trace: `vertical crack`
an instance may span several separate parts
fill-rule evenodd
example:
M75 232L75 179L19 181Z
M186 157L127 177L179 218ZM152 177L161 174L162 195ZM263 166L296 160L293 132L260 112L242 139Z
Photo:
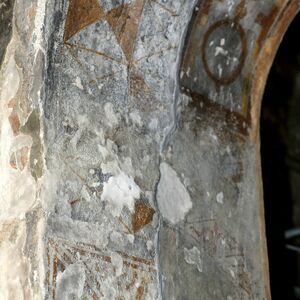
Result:
M179 124L180 114L180 106L181 102L179 101L180 97L180 68L187 34L188 33L189 25L191 22L195 7L198 1L194 0L194 3L192 4L192 8L188 13L186 20L185 28L181 35L177 55L175 66L176 73L174 83L174 89L172 97L173 101L171 109L173 116L173 122L165 136L161 145L160 152L162 156L173 137L177 129Z
M174 88L172 98L172 103L171 107L173 118L172 123L164 137L162 142L160 146L160 154L158 160L158 172L159 176L157 181L155 185L154 194L154 201L156 209L158 216L158 223L156 235L156 243L155 247L156 253L156 258L157 272L159 288L159 299L163 299L163 276L161 271L160 252L160 237L161 229L163 225L163 219L161 214L159 210L157 194L158 194L158 187L161 177L160 166L163 160L164 154L173 137L177 130L179 125L180 115L180 69L187 33L188 33L189 25L191 22L195 7L199 0L194 0L191 8L188 12L186 18L185 28L181 35L176 58L175 67L176 73L174 81Z
M157 199L158 187L161 177L160 165L162 160L162 156L159 156L158 161L158 178L155 184L154 191L154 202L156 209L156 210L158 217L158 225L156 229L155 246L156 256L157 276L159 288L159 299L162 299L162 276L160 262L160 242L159 244L160 238L160 231L162 224L162 218L161 214L159 210L158 201Z

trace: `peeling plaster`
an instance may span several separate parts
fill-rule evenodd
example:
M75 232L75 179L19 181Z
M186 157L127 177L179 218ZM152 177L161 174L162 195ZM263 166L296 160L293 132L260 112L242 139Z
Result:
M180 180L175 170L170 166L167 163L163 162L160 166L161 177L158 186L157 196L158 206L161 213L163 217L173 224L177 223L184 220L185 216L189 211L192 207L192 202L189 194L182 182Z
M22 172L12 169L10 165L10 159L12 151L21 147L26 146L31 147L32 141L30 137L26 136L15 137L9 122L9 117L11 110L8 106L9 101L15 96L18 90L20 82L19 72L13 57L14 56L10 56L7 64L2 76L4 80L2 84L1 95L0 99L1 105L0 115L2 120L0 134L0 180L0 220L6 220L10 218L18 217L29 209L35 203L36 186L28 168L25 168ZM18 188L16 192L16 187Z
M190 249L184 248L184 258L186 262L187 263L191 265L195 265L200 273L204 272L203 271L203 263L201 258L201 254L199 249L195 247L194 247Z
M224 198L224 196L223 192L219 192L221 193L218 193L216 197L216 201L220 204L221 204L225 203L223 202Z
M57 285L56 298L61 300L78 299L82 297L84 285L85 285L86 279L85 271L81 263L72 264L67 267L63 272L59 272L57 276Z
M106 201L111 204L111 211L114 216L119 216L124 206L127 206L132 213L134 209L134 200L140 198L140 189L131 177L122 172L119 175L110 177L108 181L104 183L103 192L101 196L101 201Z

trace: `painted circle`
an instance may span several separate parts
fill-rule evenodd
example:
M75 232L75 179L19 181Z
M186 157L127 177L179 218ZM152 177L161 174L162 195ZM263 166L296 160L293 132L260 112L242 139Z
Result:
M204 67L207 73L216 83L224 85L232 83L239 75L243 67L247 53L247 42L245 32L240 24L233 20L222 20L213 24L207 31L204 36L202 48L202 59Z

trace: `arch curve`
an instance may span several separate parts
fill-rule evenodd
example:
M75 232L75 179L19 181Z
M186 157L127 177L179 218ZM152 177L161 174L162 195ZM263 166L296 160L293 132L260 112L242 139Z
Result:
M277 52L283 38L289 26L294 19L300 11L300 1L288 1L284 6L283 4L281 8L278 13L278 18L270 26L271 30L257 57L256 64L253 74L253 83L251 91L251 116L252 122L251 137L254 142L259 136L260 114L263 94L265 89L266 82L272 65Z
M299 11L300 1L272 0L262 1L258 4L251 0L227 1L204 0L199 2L195 9L186 38L180 69L180 80L181 96L190 98L181 115L182 126L175 133L170 143L173 157L165 160L174 168L192 179L198 194L203 196L193 195L193 211L188 215L189 219L201 218L212 223L183 224L181 229L185 231L185 236L176 246L191 249L198 247L201 255L210 257L212 263L206 269L206 278L218 279L223 284L223 288L215 286L209 280L205 283L222 298L230 297L247 299L254 295L258 298L270 299L269 274L265 230L263 194L260 159L259 126L261 101L267 77L278 47L288 27ZM239 263L240 269L232 277L225 272L222 279L215 275L228 267L228 256L234 257ZM206 279L193 277L188 268L183 268L187 281L182 277L182 282L191 289L195 286L201 287ZM222 240L231 243L231 250L235 247L241 250L239 254L229 252L220 258L217 250ZM196 242L188 239L189 235L193 236L194 232L212 235L209 241ZM171 229L162 227L162 236L171 236ZM192 159L187 154L193 147L199 150ZM212 194L215 196L216 202L203 201ZM230 23L224 20L233 20L233 30L225 30ZM208 289L204 297L208 298L213 297ZM162 272L164 275L164 264L162 260ZM182 293L179 286L176 293ZM169 243L165 250L172 248Z

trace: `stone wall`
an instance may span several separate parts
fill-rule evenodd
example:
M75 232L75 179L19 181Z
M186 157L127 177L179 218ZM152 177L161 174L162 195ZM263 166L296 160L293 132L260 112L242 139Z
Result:
M265 1L257 5L256 1L136 0L35 0L15 0L13 18L8 12L5 21L13 23L11 36L6 52L1 68L0 195L0 266L0 299L268 299L268 281L261 194L258 132L259 102L268 68L286 26L298 9L299 1ZM0 37L8 43L9 29Z
M1 85L0 90L0 199L0 299L41 299L44 285L45 272L44 259L44 241L43 243L45 215L41 199L42 173L44 162L43 153L42 130L43 114L41 108L41 100L43 96L44 68L44 56L43 31L45 2L39 1L14 1L6 0L0 2L0 41L1 45L0 54L1 69L0 76Z

